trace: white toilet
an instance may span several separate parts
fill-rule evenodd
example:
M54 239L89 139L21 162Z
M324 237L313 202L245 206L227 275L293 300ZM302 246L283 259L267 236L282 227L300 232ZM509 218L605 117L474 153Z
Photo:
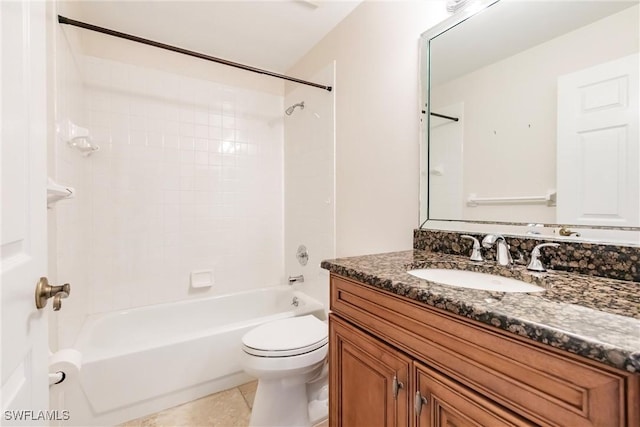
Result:
M326 360L328 344L328 325L312 315L303 316L277 320L258 326L243 336L243 367L247 373L258 378L258 386L252 410L250 427L299 426L308 427L323 420L328 415L327 375Z

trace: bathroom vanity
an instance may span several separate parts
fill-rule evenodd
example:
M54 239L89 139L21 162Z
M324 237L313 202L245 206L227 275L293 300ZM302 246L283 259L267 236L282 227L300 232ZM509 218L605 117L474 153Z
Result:
M418 265L470 269L476 266L463 257L415 250L326 261L321 266L331 271L330 357L330 425L347 427L370 426L500 425L587 426L639 426L640 422L640 306L638 300L638 283L562 272L531 275L523 267L514 267L508 274L546 286L545 293L499 293L452 287L417 279L405 272Z
M330 425L334 427L387 426L615 426L640 427L640 230L638 106L638 51L638 3L594 2L515 2L479 0L421 35L420 90L422 111L420 175L420 222L425 228L414 231L414 250L325 261L321 266L331 272L330 359ZM490 273L498 283L508 277L540 287L544 291L508 292L461 288L462 283L446 285L427 275L421 280L407 272L414 269L438 270L451 278L450 270L464 270L455 277L475 277L473 273ZM489 251L480 254L479 241L487 242Z

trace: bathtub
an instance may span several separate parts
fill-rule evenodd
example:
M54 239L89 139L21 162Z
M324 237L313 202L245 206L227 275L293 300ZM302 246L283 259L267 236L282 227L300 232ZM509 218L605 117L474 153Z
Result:
M145 307L92 316L84 323L74 347L82 354L82 363L79 375L79 383L87 408L79 408L75 418L73 408L69 408L76 424L116 424L192 400L214 392L236 386L251 379L243 371L241 365L241 338L247 331L267 321L313 313L324 320L325 312L321 303L302 293L293 291L288 285L213 297ZM298 304L292 304L295 296Z

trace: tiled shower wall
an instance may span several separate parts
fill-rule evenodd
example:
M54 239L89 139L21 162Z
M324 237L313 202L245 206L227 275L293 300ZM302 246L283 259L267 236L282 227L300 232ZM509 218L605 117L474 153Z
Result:
M85 84L87 124L101 150L86 159L89 171L84 178L90 185L90 208L87 229L82 232L89 243L83 260L89 268L87 282L79 285L88 290L69 315L90 314L281 284L283 279L283 98L276 95L224 85L93 57L85 57L83 79ZM213 288L195 289L190 287L190 273L195 270L214 270ZM70 346L75 333L71 331L60 338L62 346Z

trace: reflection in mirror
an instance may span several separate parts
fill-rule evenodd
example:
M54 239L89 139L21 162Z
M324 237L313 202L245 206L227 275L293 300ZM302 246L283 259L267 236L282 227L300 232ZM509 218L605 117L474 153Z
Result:
M481 221L521 223L569 224L581 227L640 227L640 140L638 128L639 68L639 1L516 1L502 0L467 19L456 17L422 36L429 64L424 71L423 84L427 83L425 105L429 113L425 135L428 146L428 163L423 162L421 194L428 193L428 206L422 204L420 217L431 220Z

